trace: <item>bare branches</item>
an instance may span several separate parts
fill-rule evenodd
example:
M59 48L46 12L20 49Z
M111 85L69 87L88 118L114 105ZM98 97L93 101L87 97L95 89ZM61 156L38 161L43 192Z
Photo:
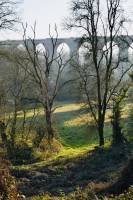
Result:
M121 7L121 0L107 0L105 8L106 9L105 16L102 15L102 9L100 0L73 0L71 9L73 13L73 18L69 25L68 24L69 22L66 23L68 28L77 28L83 31L83 35L89 42L91 46L91 53L86 63L78 68L77 64L77 71L82 84L83 90L86 96L86 99L91 111L93 117L97 125L99 136L99 144L102 145L104 144L104 140L103 133L105 116L108 104L114 92L119 89L121 83L122 83L123 79L127 73L132 67L132 64L127 68L123 69L120 56L114 61L114 48L116 44L115 42L118 38L120 32L123 27L123 23L125 19L123 17ZM92 93L96 94L95 95L95 106L92 97ZM94 84L95 90L91 91L91 86L89 86ZM116 77L116 69L120 75ZM117 41L117 45L119 45L119 41ZM103 40L101 39L100 35L102 36Z
M62 75L64 72L65 67L67 67L70 60L71 59L66 59L64 63L63 54L63 50L62 50L58 53L57 54L58 36L57 26L55 24L54 31L54 36L51 32L51 28L49 24L49 30L50 44L51 52L48 52L48 50L42 52L37 50L36 43L36 23L32 29L33 34L33 38L31 38L27 37L27 23L25 27L23 25L24 33L23 38L24 44L26 51L23 56L24 56L24 64L20 63L22 67L28 74L36 84L38 88L38 94L39 92L38 101L43 105L44 111L44 117L46 122L46 126L48 137L50 141L54 136L52 125L52 116L54 100L60 91L70 80L62 83L61 82ZM27 64L25 66L25 62L26 60ZM45 43L44 41L44 45L45 47Z
M19 22L19 18L17 16L17 11L16 7L18 3L19 2L17 2L13 0L0 0L0 30L5 29L13 30L15 24Z

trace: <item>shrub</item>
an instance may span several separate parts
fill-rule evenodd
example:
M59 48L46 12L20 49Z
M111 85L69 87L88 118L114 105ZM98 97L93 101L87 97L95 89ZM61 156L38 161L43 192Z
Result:
M36 158L34 158L33 151L32 147L31 147L27 144L25 142L21 142L20 144L20 142L16 144L12 152L11 150L8 154L8 157L12 164L15 165L31 164L35 162L37 162Z
M52 139L54 140L50 143L49 142L45 137L41 142L38 148L34 148L34 150L33 148L34 152L33 154L35 159L40 160L44 160L50 157L58 154L62 147L61 143L57 140L56 139Z
M110 197L109 200L132 200L133 198L133 186L131 186L128 191L123 193L118 196L115 197L115 196Z
M62 192L60 193L60 197L51 197L50 194L45 194L44 196L32 197L33 198L28 200L100 200L96 195L91 186L86 187L83 191L81 188L77 187L76 191L71 193L67 196ZM105 199L104 198L101 199L103 200ZM107 200L109 199L106 199L104 200Z
M16 184L15 180L10 174L10 172L9 167L10 163L4 159L3 155L0 155L0 199L3 200L17 200L18 198L18 196L16 188Z
M130 138L133 139L133 105L131 105L130 108L129 115L127 123L127 131Z

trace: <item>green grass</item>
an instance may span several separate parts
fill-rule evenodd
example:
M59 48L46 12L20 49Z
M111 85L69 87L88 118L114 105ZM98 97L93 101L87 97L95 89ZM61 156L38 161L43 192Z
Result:
M69 169L75 177L76 173L78 178L76 184L80 184L80 175L82 181L89 181L89 179L83 178L82 179L82 175L86 173L86 175L90 174L94 174L96 180L98 177L100 181L114 181L119 175L121 166L123 166L123 156L126 154L124 149L111 149L110 146L111 131L110 120L110 111L107 112L105 126L104 134L105 138L105 145L104 149L97 149L98 143L98 134L94 125L93 119L90 114L86 113L83 108L83 104L73 103L66 103L62 104L56 104L60 106L55 110L53 116L53 120L57 135L58 140L61 145L60 152L52 154L49 157L45 158L45 152L41 152L36 149L33 153L35 158L41 157L41 159L34 163L30 164L25 164L11 167L13 168L11 169L22 174L36 173L40 173L40 169L47 169L49 178L54 178L58 179L61 175L63 179ZM37 116L37 123L42 123L43 117L43 108L38 108L36 112ZM27 114L27 118L28 122L32 118L33 112L32 110L28 110ZM30 200L46 199L47 200L48 198L44 196L44 197L33 196ZM123 117L125 119L128 114L128 107L126 107ZM19 120L18 127L21 123L22 119L22 111L19 114ZM27 142L30 147L31 145L31 137ZM81 167L81 171L76 171L78 172L73 171L73 167L77 170ZM61 189L57 187L57 191ZM33 132L32 138L34 134L34 127ZM86 168L83 168L85 164ZM75 167L78 165L80 167ZM127 159L126 156L124 159ZM133 147L130 148L133 149Z
M83 108L83 104L73 103L66 103L64 104L59 104L59 106L55 111L53 115L53 118L54 126L56 130L60 141L64 147L77 148L83 148L89 145L96 144L98 144L98 135L92 118L90 114L84 112L86 111ZM43 121L43 109L39 107L36 111L37 119L38 120L34 123ZM111 130L108 124L109 118L110 117L107 117L105 129L105 134L107 137L110 136L110 132ZM32 110L29 110L26 115L29 122L32 117L33 113L33 111ZM19 116L19 122L21 125L22 113L20 111Z
M84 109L83 108L83 104L73 103L67 103L63 104L58 104L59 107L56 109L53 115L54 126L57 132L58 139L61 144L62 145L59 153L58 154L54 154L48 158L47 159L46 161L44 153L36 150L34 151L34 155L36 158L40 157L41 161L31 165L23 165L15 167L15 168L20 169L27 169L34 168L34 166L40 166L46 164L44 163L52 162L59 159L74 158L87 152L93 150L97 145L98 147L98 134L94 125L93 119L92 118L90 114L86 113ZM107 139L106 146L109 145L109 140L108 140L111 136L111 129L108 123L109 117L107 117L106 121L105 132L106 138L105 136L106 141ZM37 122L42 122L43 118L43 110L42 108L38 108L36 112L37 116ZM33 110L28 110L27 115L26 115L28 120L30 120L33 114ZM19 124L21 124L22 117L22 112L20 112L19 115ZM32 146L31 145L31 142L29 138L28 145Z

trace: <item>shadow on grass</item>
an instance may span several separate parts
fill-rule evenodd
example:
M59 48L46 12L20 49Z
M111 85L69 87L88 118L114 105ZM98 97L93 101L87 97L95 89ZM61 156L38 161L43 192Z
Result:
M95 128L90 126L84 125L80 126L77 126L79 127L73 126L70 127L66 126L68 127L63 127L63 125L60 129L60 140L63 145L64 146L72 148L76 148L83 147L87 145L97 143L98 139L97 141L98 137L97 132Z
M65 146L73 148L82 147L88 144L92 143L97 140L97 135L96 128L92 125L88 125L88 123L84 122L81 125L80 123L78 124L67 126L69 125L65 125L66 122L69 122L75 120L77 117L82 118L82 115L86 113L84 109L80 109L82 110L60 112L54 113L53 116L54 125L57 132L58 137L61 143ZM36 123L37 121L37 124L41 124L44 119L42 115L39 115L33 124L33 134L34 132ZM22 121L21 117L20 119L19 117L18 123L18 127L21 127ZM32 117L27 117L27 124L29 124ZM33 135L34 138L34 133Z
M55 113L54 116L57 120L57 124L56 126L59 132L59 137L62 144L67 147L74 148L83 147L90 144L98 144L98 133L95 125L94 124L93 119L91 122L90 119L88 121L82 118L83 115L86 114L86 111L82 109L82 111L72 111L60 113ZM112 134L111 127L109 122L106 122L105 125L105 130L104 130L106 137L105 135L105 140L111 139L110 138ZM73 119L75 122L77 118L80 119L81 117L81 124L80 121L77 125L76 122L74 125ZM88 117L90 117L89 115ZM72 125L71 123L72 121ZM68 126L67 124L68 122Z
M84 188L86 186L90 183L95 182L93 183L110 182L116 180L119 175L121 167L127 162L130 151L126 146L122 146L124 147L97 148L83 155L76 158L70 159L64 159L66 160L61 159L57 160L50 164L43 166L34 168L34 170L14 170L13 173L19 181L18 182L18 190L28 197L31 197L35 195L41 195L47 192L51 193L51 195L55 195L60 196L61 191L67 195L71 192L75 191L76 187Z
M87 146L90 144L97 145L98 143L98 134L96 128L93 123L93 122L89 124L84 118L82 119L82 117L85 113L86 115L86 110L82 109L81 110L60 112L53 113L54 125L57 132L57 136L60 142L64 147L77 148L82 148ZM106 123L105 127L105 133L106 137L110 137L111 135L111 128L109 127L109 123ZM42 115L39 115L37 119L38 120L34 122L34 127L36 123L36 122L41 124L43 120L44 120ZM35 135L35 129L33 126L33 138ZM80 123L79 121L76 125L77 120L76 122L77 119L81 119L82 122ZM22 124L21 120L20 118L18 124ZM29 116L27 120L29 121L32 119ZM74 124L73 122L74 120ZM72 125L71 123L72 121Z
M71 121L72 121L83 116L87 112L83 107L75 108L78 110L70 110L71 106L70 107L68 110L64 107L61 111L57 110L59 112L55 112L53 115L53 118L54 124L57 134L58 137L63 146L69 147L72 148L83 147L89 144L97 144L98 142L98 134L95 127L93 126L93 122L90 121L90 118L89 120L89 124L86 123L88 122L82 123L76 124L76 122L73 126L72 124L68 125L64 124L67 122L71 123ZM44 119L41 108L40 107L41 112L40 115L38 115L36 119L33 123L32 132L32 136L30 137L34 137L35 131L35 127L36 123L38 126ZM105 126L105 137L111 137L111 128L109 125L109 121ZM27 127L28 127L32 118L33 117L29 116L27 118ZM19 119L18 122L18 127L20 126L21 128L22 124L22 119L21 117ZM69 103L63 104L61 103L61 105L68 105L69 107ZM31 113L32 113L31 109L29 112L31 111ZM22 114L21 112L20 115L21 116Z

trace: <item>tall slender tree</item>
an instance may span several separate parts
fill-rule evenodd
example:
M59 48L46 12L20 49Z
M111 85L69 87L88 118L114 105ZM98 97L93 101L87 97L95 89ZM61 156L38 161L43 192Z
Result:
M97 126L99 137L99 144L100 146L104 145L104 131L105 117L108 105L112 96L118 89L126 73L132 68L132 64L124 69L122 64L120 56L118 56L118 59L114 59L114 55L113 50L116 45L115 41L121 40L120 34L125 20L122 13L121 8L121 0L106 0L105 5L104 12L102 6L102 0L73 0L71 8L72 14L72 18L68 19L65 23L66 29L71 29L75 28L80 30L83 34L82 40L89 42L91 47L91 51L89 54L89 62L82 66L77 64L75 66L77 69L80 79L82 83L82 87L87 98L87 102L89 106L93 117ZM89 84L95 84L91 91ZM91 98L93 92L95 92L95 99ZM118 72L118 76L115 76L117 70ZM88 47L88 53L90 50Z

